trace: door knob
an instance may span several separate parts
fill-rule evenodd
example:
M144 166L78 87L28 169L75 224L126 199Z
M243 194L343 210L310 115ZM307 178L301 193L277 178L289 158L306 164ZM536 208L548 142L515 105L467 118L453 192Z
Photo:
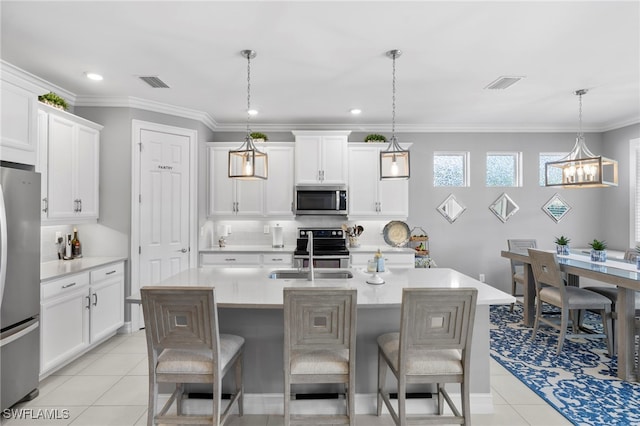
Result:
M187 253L188 251L188 249L184 248L181 249L176 251L183 253Z

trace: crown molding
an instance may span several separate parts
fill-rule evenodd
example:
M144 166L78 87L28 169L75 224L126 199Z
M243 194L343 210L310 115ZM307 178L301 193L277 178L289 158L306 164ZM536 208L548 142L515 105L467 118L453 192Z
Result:
M2 75L2 79L19 85L39 95L50 92L54 92L65 99L70 105L74 105L76 97L74 93L70 92L63 88L47 81L42 78L28 72L3 60L0 60L0 71Z
M79 96L76 100L75 106L92 107L124 107L133 108L171 115L194 120L201 122L213 131L218 130L219 125L208 113L196 110L143 99L134 97L107 97L85 96Z

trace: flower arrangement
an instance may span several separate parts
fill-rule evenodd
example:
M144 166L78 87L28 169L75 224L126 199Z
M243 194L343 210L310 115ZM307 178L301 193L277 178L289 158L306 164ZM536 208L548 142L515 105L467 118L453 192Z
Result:
M364 141L367 142L386 142L387 140L385 136L384 135L376 134L370 134L366 136Z
M268 141L268 138L266 134L259 132L252 132L251 134L250 132L250 137L255 140L259 140L261 139L265 141L265 142Z

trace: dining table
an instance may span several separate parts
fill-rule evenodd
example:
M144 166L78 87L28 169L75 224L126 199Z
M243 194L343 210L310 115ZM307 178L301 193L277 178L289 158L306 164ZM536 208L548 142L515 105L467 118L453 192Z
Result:
M635 291L640 291L640 272L634 263L620 259L609 259L603 262L591 260L588 251L576 250L567 255L556 255L562 272L567 273L567 285L580 286L580 278L582 277L617 286L618 292L616 307L617 322L616 330L618 378L629 381L637 381L635 365ZM526 251L516 251L502 250L501 256L508 259L521 262L524 267L523 322L526 326L533 327L535 318L535 300L536 294L534 278L530 259Z

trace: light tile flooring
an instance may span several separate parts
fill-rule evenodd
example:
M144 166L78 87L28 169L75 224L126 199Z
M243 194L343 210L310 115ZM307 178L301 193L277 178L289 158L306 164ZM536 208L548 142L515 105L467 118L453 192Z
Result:
M115 425L119 426L146 425L148 378L147 380L146 345L144 330L130 335L117 335L64 368L43 380L40 387L40 395L32 401L20 404L15 408L24 408L33 417L51 414L52 410L68 409L68 416L62 411L57 412L59 420L31 419L7 419L0 415L0 422L3 426L32 425L42 426L49 425L98 426ZM506 370L491 360L491 383L494 400L494 413L473 415L472 423L476 425L538 425L542 426L571 425L568 421ZM273 415L233 417L230 426L274 426L283 424L282 416ZM379 418L373 415L359 415L356 423L361 426L380 426L393 424L388 415Z

